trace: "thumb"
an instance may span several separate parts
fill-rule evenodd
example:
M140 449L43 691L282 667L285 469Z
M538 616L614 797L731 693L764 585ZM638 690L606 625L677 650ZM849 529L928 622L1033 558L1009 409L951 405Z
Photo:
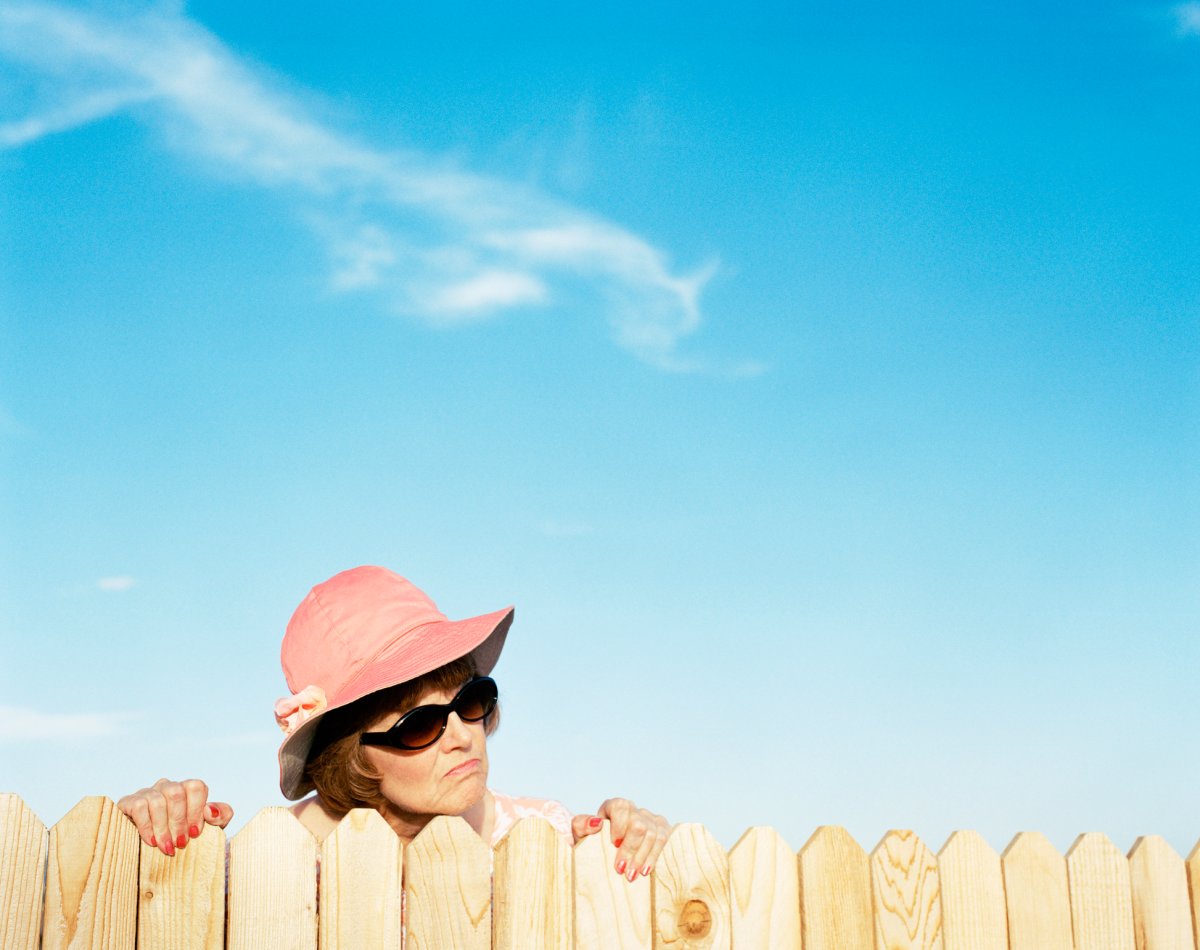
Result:
M601 831L604 823L599 816L588 814L579 814L572 817L572 831L576 844L583 838Z
M227 803L211 801L204 806L203 813L206 824L213 825L220 828L225 828L232 819L234 813L232 807Z

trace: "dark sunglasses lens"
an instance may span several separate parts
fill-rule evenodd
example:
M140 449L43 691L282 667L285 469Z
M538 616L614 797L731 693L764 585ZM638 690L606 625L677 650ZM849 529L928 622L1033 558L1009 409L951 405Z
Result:
M397 737L404 746L411 749L418 749L429 745L436 741L445 725L447 717L444 709L427 709L419 708L414 710L396 727Z
M469 684L460 694L456 703L456 710L460 718L469 722L476 722L485 718L494 709L497 697L497 690L494 682L488 679L482 679Z

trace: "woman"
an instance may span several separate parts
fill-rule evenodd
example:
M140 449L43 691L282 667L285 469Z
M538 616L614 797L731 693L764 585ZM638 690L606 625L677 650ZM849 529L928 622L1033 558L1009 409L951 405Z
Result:
M486 738L498 725L497 689L488 675L499 657L513 617L512 608L460 621L449 621L418 587L385 568L366 566L346 571L313 588L294 613L284 637L280 659L292 695L276 703L276 718L285 735L279 753L281 791L290 800L300 799L291 811L322 841L351 807L374 807L407 843L436 815L460 815L492 845L521 817L542 816L573 842L599 831L607 818L617 851L613 870L631 880L650 873L670 833L666 820L622 799L606 799L593 814L572 815L555 801L511 798L489 789ZM229 804L208 801L208 789L200 780L162 781L123 798L117 804L135 823L142 840L170 856L199 835L202 822L225 828L234 814Z

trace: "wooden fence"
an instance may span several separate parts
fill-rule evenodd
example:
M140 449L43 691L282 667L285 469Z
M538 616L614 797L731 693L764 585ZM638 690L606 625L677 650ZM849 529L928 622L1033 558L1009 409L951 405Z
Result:
M846 950L1195 950L1200 906L1200 845L1185 861L1158 836L1140 837L1127 858L1103 834L1082 834L1063 857L1039 833L1019 833L1000 856L974 831L955 832L936 855L911 831L890 831L869 855L842 827L822 826L796 854L771 828L749 829L727 855L699 824L677 825L653 875L630 884L612 870L615 853L606 833L589 837L572 850L545 821L520 821L493 851L459 818L437 818L406 848L375 812L352 812L321 846L285 808L265 808L227 843L223 832L209 828L171 859L141 844L130 822L105 798L86 798L49 831L16 795L0 795L0 949L79 948L114 950L160 948L366 950L383 946L447 950L554 948Z

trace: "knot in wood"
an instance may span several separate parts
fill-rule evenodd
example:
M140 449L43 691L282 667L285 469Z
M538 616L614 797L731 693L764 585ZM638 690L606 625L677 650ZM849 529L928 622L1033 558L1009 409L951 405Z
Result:
M693 899L686 902L680 912L678 920L678 929L687 939L699 939L707 936L712 927L712 915L706 903L700 900Z

